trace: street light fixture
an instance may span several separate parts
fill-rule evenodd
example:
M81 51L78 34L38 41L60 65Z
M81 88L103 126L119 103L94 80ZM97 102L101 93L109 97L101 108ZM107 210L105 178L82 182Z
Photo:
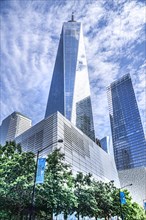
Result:
M120 196L121 189L125 188L126 187L134 185L132 183L127 185L126 185L120 188L119 187L119 192L120 206L120 215L122 220L124 220L124 217L122 211L121 198L121 194Z
M58 139L56 142L52 143L49 145L45 147L40 150L38 150L37 155L35 167L34 178L33 188L31 202L31 210L29 218L29 220L33 220L32 219L34 208L34 203L35 193L36 179L37 173L38 161L40 152L44 151L46 149L52 145L58 143L63 143L63 140L62 139Z
M126 185L120 188L120 189L130 186L134 185L132 183L127 185Z
M111 180L110 183L114 184L114 180Z

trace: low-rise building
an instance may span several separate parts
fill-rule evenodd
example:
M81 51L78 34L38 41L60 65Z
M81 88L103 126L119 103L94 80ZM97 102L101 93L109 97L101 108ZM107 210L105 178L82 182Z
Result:
M74 173L79 172L83 172L84 174L91 173L96 180L100 180L106 182L113 180L116 186L120 188L120 185L117 171L113 157L108 154L102 149L86 135L68 120L58 112L41 121L19 136L15 139L17 143L21 143L22 147L24 151L33 151L34 153L43 148L47 148L39 154L41 156L45 156L53 151L56 147L58 148L60 147L62 152L65 154L65 162L70 164ZM63 139L63 143L57 143L58 139Z
M130 193L132 197L132 200L139 204L143 207L144 203L145 200L146 202L146 167L138 167L140 168L126 169L128 170L119 171L119 180L120 178L121 187L131 184L132 184L132 186L128 186L127 189Z

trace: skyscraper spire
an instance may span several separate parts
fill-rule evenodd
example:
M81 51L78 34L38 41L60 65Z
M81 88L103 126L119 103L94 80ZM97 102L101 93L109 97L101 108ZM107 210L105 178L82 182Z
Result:
M74 20L74 12L72 12L72 23Z
M74 12L72 12L71 20L68 21L70 22L76 22L74 19Z

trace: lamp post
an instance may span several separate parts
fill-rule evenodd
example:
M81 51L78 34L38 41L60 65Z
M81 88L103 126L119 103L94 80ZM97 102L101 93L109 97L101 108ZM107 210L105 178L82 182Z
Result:
M38 150L37 154L35 167L34 178L33 188L32 192L31 205L31 210L29 218L29 220L32 220L34 208L34 204L35 200L34 201L35 196L35 192L36 180L37 173L38 161L40 152L44 151L46 149L52 145L58 143L63 143L63 141L64 140L61 139L57 140L57 141L53 143L48 146L45 147L40 150Z
M122 220L124 220L124 215L123 217L122 209L121 196L120 194L121 190L122 189L129 186L132 186L132 182L131 184L126 185L120 188L119 187L119 192L120 206L120 215Z

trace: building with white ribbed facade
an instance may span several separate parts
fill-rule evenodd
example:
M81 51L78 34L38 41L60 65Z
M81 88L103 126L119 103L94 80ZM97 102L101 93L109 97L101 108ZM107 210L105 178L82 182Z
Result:
M40 156L46 156L50 153L56 148L61 148L61 150L65 155L65 162L69 163L72 167L73 173L82 172L85 174L91 173L96 180L100 180L106 182L110 182L108 181L114 180L116 186L120 187L118 175L113 157L108 154L103 150L85 134L75 126L71 122L58 112L41 121L28 130L26 131L15 139L17 143L20 143L24 151L33 151L35 154L39 150L48 146L48 148L40 153ZM58 139L63 139L63 143L56 143Z
M133 202L134 201L143 207L144 203L145 200L146 202L146 167L137 167L135 168L129 169L120 171L118 172L120 180L121 186L122 187L126 185L128 185L132 183L132 186L128 186L126 187L132 197Z
M0 128L0 144L3 145L4 145L6 141L13 141L15 138L16 137L21 134L25 131L31 127L31 120L29 118L18 112L13 112L13 113L3 120L1 125Z

